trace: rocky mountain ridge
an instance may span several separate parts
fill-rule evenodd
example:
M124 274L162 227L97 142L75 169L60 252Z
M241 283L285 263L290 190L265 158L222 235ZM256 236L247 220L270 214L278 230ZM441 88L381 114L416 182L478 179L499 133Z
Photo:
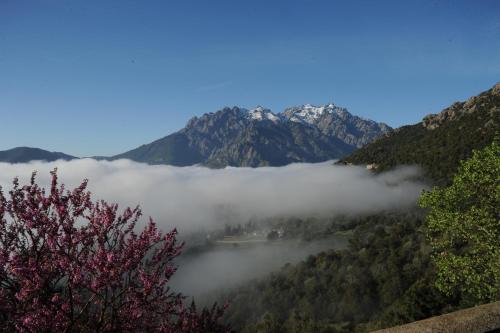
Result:
M213 167L236 166L277 166L297 162L318 162L345 156L357 148L390 130L390 126L351 115L346 109L330 104L318 107L307 104L299 107L289 108L280 113L274 113L270 110L260 106L250 110L238 107L227 108L190 119L185 127L179 131L163 138L125 153L114 156L110 159L126 158L152 164L163 164L184 165L201 164Z
M470 97L466 102L455 102L449 107L437 114L430 114L424 117L422 121L422 126L427 129L433 130L437 128L447 121L452 121L458 119L464 115L473 113L487 106L490 101L486 99L484 93L480 95ZM500 105L492 105L487 112L491 113L492 119L498 118L498 114L500 114ZM496 83L489 91L492 98L500 96L500 83ZM495 118L493 112L497 114Z
M308 104L298 107L288 108L283 112L283 116L291 121L310 124L317 127L326 135L330 135L335 136L347 144L356 146L358 149L382 134L388 132L392 129L385 123L378 123L372 120L366 119L350 114L346 108L339 107L331 103L320 107Z

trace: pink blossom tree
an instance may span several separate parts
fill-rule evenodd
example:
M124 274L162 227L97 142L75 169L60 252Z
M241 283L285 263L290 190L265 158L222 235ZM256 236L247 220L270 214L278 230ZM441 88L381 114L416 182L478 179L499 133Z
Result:
M86 190L87 180L72 191L66 191L63 185L58 185L56 169L52 173L50 194L37 185L33 174L29 185L20 186L17 177L13 182L13 187L6 198L0 188L0 331L41 332L228 332L229 328L220 322L224 309L215 305L210 309L197 310L194 304L185 307L185 297L170 290L168 282L176 270L173 259L180 254L182 245L176 242L176 230L163 234L151 219L142 231L136 233L136 225L141 214L138 207L134 209L126 208L120 215L118 205L92 201L90 192Z

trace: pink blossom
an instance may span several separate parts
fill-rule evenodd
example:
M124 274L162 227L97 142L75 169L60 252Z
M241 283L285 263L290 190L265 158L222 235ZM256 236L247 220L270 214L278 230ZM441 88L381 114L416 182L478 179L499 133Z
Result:
M91 201L90 192L86 191L87 181L72 191L65 191L64 186L59 184L54 170L49 195L35 183L34 173L29 184L20 188L18 180L14 179L8 200L0 189L0 274L0 327L5 331L32 332L163 332L167 333L194 332L230 332L229 328L220 322L224 309L216 306L198 311L193 303L189 308L184 306L184 297L169 290L166 285L176 270L171 260L179 255L182 247L176 240L177 230L162 234L152 219L138 234L136 224L141 215L140 208L126 208L120 215L117 204Z

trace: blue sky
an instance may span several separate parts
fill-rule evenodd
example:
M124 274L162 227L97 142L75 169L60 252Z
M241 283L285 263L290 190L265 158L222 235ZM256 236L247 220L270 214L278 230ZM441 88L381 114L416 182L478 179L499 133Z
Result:
M487 89L500 80L500 1L305 1L206 1L48 0L42 1L0 0L0 150L21 146L33 146L80 156L117 154L164 136L181 128L190 117L234 105L249 107L263 105L277 112L292 105L334 103L348 108L352 113L396 126L418 122L425 114L437 112L455 101L465 99Z

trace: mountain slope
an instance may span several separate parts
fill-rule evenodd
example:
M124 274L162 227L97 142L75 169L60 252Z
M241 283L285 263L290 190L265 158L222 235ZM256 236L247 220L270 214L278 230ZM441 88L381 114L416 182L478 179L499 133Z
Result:
M146 162L150 164L165 164L181 166L197 164L201 162L203 158L199 151L194 150L189 144L189 140L185 133L180 133L178 132L145 145L139 147L125 153L113 156L111 159L116 159L125 158L141 162Z
M353 151L355 148L346 144L334 137L327 137L314 128L297 124L271 124L267 122L250 124L250 125L222 148L216 150L210 155L205 164L215 167L222 167L226 165L237 166L247 166L284 165L295 162L318 162L337 158Z
M59 152L51 152L37 148L23 147L17 147L9 150L0 151L0 162L17 163L24 163L35 160L53 161L61 159L64 160L70 160L78 158Z
M495 136L500 134L500 84L496 84L493 88L469 99L465 102L458 102L445 109L441 113L424 117L423 121L414 125L404 126L394 130L388 134L363 147L338 163L351 164L373 164L377 171L384 171L402 164L417 164L422 166L428 176L439 183L448 183L458 166L460 161L469 158L473 149L480 149L492 142Z
M308 105L288 109L282 113L275 114L261 106L251 110L236 107L223 109L219 111L192 118L183 129L168 136L119 155L111 157L111 159L125 158L152 164L168 164L180 166L202 164L214 167L235 166L248 166L253 167L270 165L277 166L297 162L318 162L342 157L354 151L357 147L390 130L389 126L353 116L343 109L330 104L322 107L315 107ZM312 111L315 115L314 121L309 121L308 117ZM309 112L300 112L305 109Z

